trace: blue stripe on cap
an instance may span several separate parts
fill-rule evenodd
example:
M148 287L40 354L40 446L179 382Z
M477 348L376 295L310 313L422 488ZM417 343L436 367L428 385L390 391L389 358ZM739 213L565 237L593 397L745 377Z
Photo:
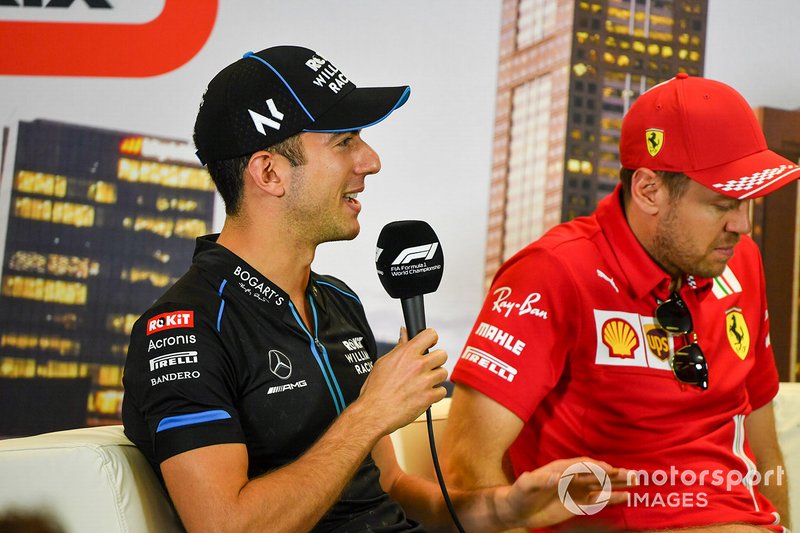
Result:
M226 419L230 419L231 415L223 410L210 410L210 411L167 417L161 420L157 428L156 432L160 432L169 429L191 425Z
M251 58L257 60L265 65L281 80L303 110L308 117L314 122L315 119L303 104L292 88L282 75L271 65L268 62L256 55L252 52L248 52L242 57L247 58Z
M392 112L404 104L408 99L410 95L410 87L406 87L403 93L391 110L387 112L384 116L368 124L339 129L305 129L301 131L307 132L328 133L335 133L359 130L365 128L375 125L386 119Z

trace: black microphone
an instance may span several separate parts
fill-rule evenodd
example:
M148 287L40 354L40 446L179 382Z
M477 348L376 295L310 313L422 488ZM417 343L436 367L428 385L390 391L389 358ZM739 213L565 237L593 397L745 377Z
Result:
M435 233L429 224L423 221L408 220L391 222L383 228L378 238L376 253L376 266L380 281L391 298L400 298L409 339L413 337L426 328L423 295L437 290L443 274L444 259L441 246Z
M391 297L400 299L409 340L426 328L423 295L437 290L443 274L444 259L442 249L438 239L430 225L423 221L408 220L391 222L383 228L378 238L376 253L376 268L382 285ZM433 426L430 408L426 410L427 426L433 465L447 508L459 532L465 533L448 493L442 474L435 445Z

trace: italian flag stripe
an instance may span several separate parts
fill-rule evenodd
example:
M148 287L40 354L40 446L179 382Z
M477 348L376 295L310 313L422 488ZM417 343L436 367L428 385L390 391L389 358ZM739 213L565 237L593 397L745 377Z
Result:
M731 294L742 291L742 287L730 268L726 267L721 276L714 278L712 293L719 299L723 298Z

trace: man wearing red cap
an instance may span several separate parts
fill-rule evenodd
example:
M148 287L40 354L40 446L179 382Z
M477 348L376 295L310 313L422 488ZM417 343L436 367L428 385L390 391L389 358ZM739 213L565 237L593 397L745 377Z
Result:
M768 193L800 177L799 166L768 150L761 128L746 101L727 84L681 74L641 95L624 118L620 145L621 185L600 203L594 215L559 225L511 258L499 270L452 376L456 386L444 442L447 478L461 487L492 486L558 458L588 454L635 471L628 505L570 507L583 516L565 524L590 523L631 530L713 527L713 531L781 530L789 525L786 478L775 430L771 401L778 391L778 378L769 337L769 322L761 257L750 237L749 200Z

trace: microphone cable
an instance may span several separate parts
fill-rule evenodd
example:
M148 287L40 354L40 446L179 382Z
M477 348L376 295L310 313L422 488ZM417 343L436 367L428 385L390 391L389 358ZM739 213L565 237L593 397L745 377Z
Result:
M446 487L440 466L436 449L435 442L431 410L430 406L426 411L426 417L428 434L432 460L437 479L448 510L459 533L465 533L453 505Z

